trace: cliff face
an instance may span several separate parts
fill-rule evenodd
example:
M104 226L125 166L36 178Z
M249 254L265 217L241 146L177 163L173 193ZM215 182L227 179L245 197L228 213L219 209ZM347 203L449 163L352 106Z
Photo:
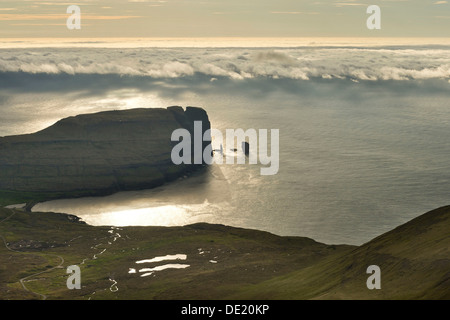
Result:
M171 160L171 151L176 142L171 141L172 131L183 127L193 133L194 121L202 121L203 131L211 128L207 113L201 108L187 107L185 111L182 107L170 107L166 109L137 109L118 111L110 111L72 117L61 120L52 126L34 134L14 136L0 138L0 190L4 191L89 194L108 194L116 191L149 188L163 184L199 167L192 165L174 165Z

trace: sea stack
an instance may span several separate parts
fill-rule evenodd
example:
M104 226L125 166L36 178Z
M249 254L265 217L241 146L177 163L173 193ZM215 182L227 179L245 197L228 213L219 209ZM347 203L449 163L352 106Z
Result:
M63 197L110 194L121 190L135 190L155 187L184 175L188 172L200 169L205 165L175 165L171 160L171 151L175 143L171 141L172 131L183 127L193 133L195 121L202 121L203 132L211 128L206 110L195 107L170 107L166 109L160 108L145 108L116 111L109 111L66 118L43 130L33 134L4 137L0 138L0 192L11 192L56 195ZM204 147L209 145L205 142Z
M242 142L242 149L244 153L244 154L248 156L250 151L250 146L248 142L247 141L243 141L245 142Z

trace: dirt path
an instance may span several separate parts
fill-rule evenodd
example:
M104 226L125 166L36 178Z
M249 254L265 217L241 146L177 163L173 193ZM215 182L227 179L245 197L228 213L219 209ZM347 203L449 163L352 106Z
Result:
M47 300L47 296L44 294L38 293L31 290L26 287L25 282L28 279L32 278L41 274L46 273L58 268L62 268L62 267L64 263L64 258L61 256L54 254L45 254L43 255L57 257L60 259L60 263L58 265L51 268L28 276L20 279L19 281L24 290L40 297L42 301L43 300ZM0 234L0 237L3 241L5 248L10 251L15 253L22 254L29 254L31 253L22 252L11 249L8 245L8 243L4 237ZM14 216L17 212L13 209L7 209L13 212L12 213L12 214L4 219L0 221L0 224Z

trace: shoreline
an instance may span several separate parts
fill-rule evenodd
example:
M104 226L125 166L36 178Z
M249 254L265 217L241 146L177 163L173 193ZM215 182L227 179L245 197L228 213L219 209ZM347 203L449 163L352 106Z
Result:
M46 212L54 212L76 216L83 221L92 226L112 226L116 227L135 226L183 226L193 223L214 223L209 221L199 221L166 225L162 224L142 223L133 224L133 218L129 216L133 211L152 210L162 211L163 207L178 208L193 208L219 204L229 201L231 196L228 182L219 166L211 165L185 174L175 180L150 189L139 189L116 192L102 196L80 197L67 198L63 196L25 203L9 205L4 207L20 209L29 213ZM121 214L123 223L116 224L108 217L119 211L128 211ZM161 212L161 220L170 219L170 212ZM53 209L54 205L62 209ZM95 222L99 219L101 219L101 223ZM77 210L69 210L75 208Z
M118 190L115 188L99 190L90 190L67 192L56 192L52 193L42 192L19 191L5 190L0 190L0 207L16 206L24 204L25 211L31 212L33 207L38 204L58 200L67 200L89 198L101 198L125 192L130 192L152 190L172 184L177 183L180 179L184 179L201 175L208 170L209 166L204 166L202 165L183 172L182 176L170 179L159 184L153 185L147 187L128 189L130 190Z

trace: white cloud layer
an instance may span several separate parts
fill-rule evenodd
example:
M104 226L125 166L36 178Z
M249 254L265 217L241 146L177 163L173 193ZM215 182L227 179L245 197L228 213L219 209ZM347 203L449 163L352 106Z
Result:
M186 77L201 74L216 78L222 77L239 80L252 78L295 79L307 80L315 78L332 79L350 79L359 81L430 79L450 79L450 47L407 47L361 48L353 47L331 48L281 48L275 49L229 48L157 49L153 48L117 49L55 49L0 49L0 72L14 72L54 74L112 74L128 76L139 76L157 78L173 78Z

